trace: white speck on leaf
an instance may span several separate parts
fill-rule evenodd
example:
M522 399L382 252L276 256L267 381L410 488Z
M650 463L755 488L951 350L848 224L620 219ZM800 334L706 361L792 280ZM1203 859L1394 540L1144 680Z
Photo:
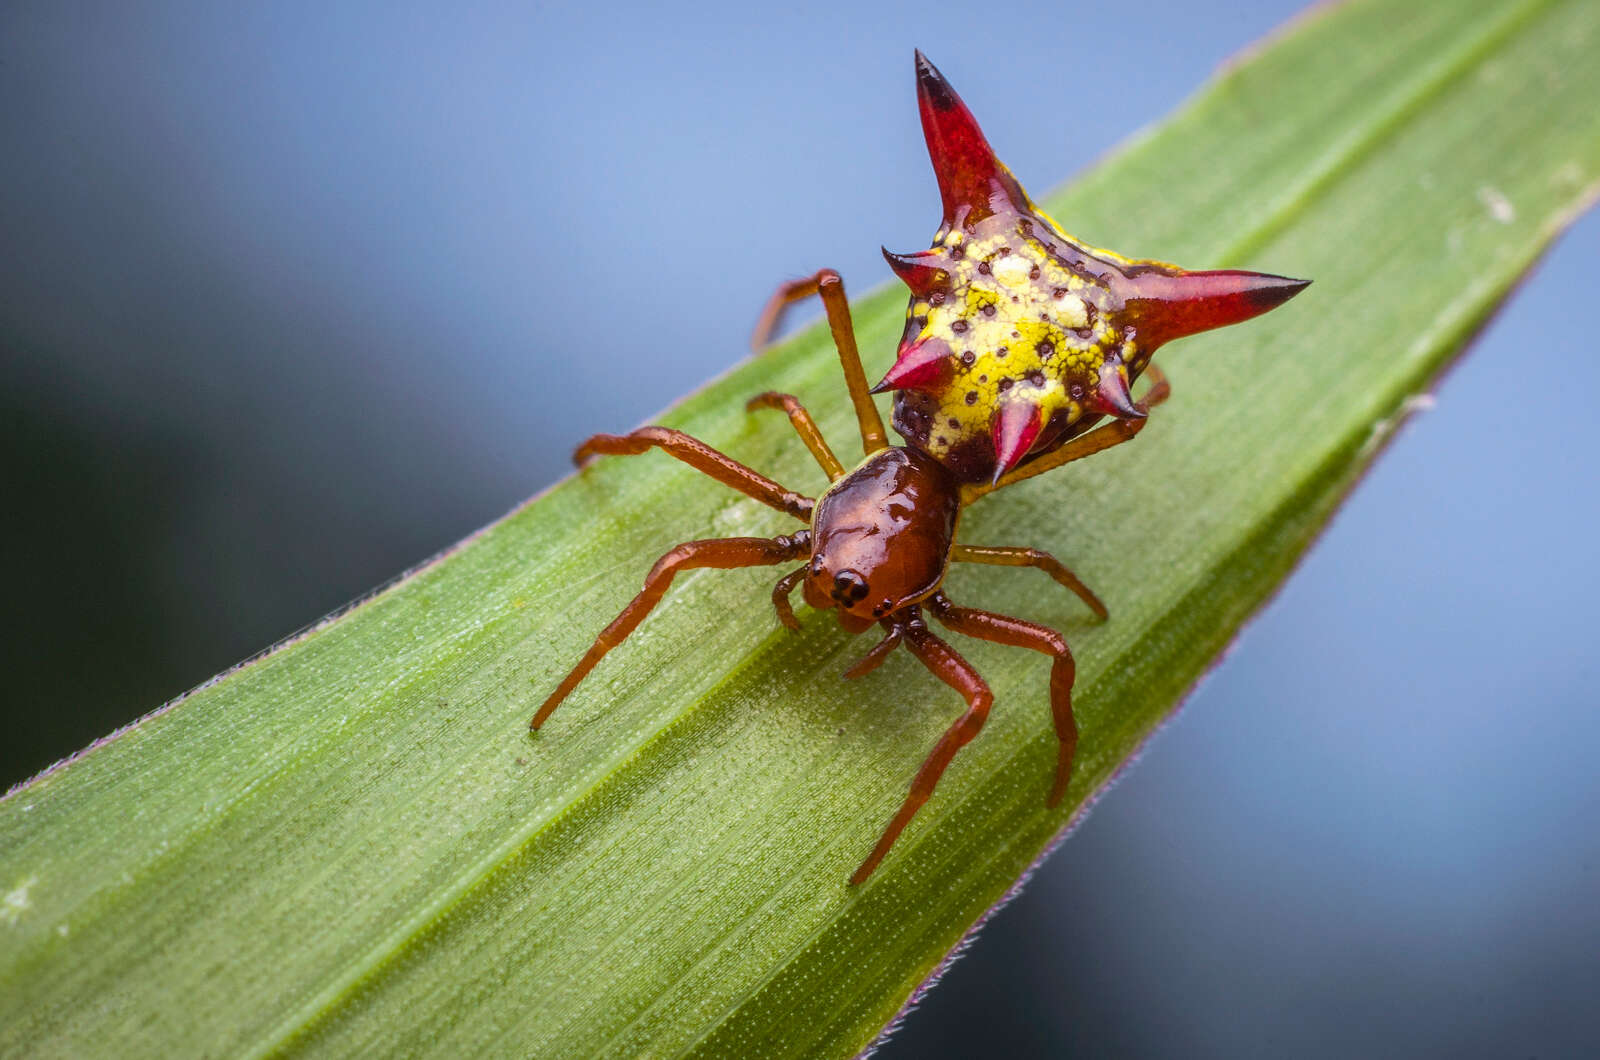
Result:
M1478 190L1477 196L1494 220L1502 224L1508 224L1515 220L1517 214L1514 206L1502 192L1492 186L1485 185Z
M9 925L15 925L31 905L28 892L38 881L36 876L31 876L0 898L0 916Z
M1378 421L1374 424L1362 449L1362 458L1371 454L1384 444L1395 431L1415 414L1431 410L1435 405L1435 400L1432 394L1424 392L1410 395L1404 399L1394 415Z

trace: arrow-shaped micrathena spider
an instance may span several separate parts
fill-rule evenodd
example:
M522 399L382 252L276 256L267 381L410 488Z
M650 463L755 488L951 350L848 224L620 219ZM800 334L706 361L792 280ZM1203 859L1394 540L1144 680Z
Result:
M1102 620L1108 613L1098 598L1056 558L1035 548L956 545L955 529L963 507L990 492L1132 439L1170 390L1150 357L1166 341L1257 316L1303 290L1307 281L1237 270L1191 272L1158 262L1129 260L1075 241L1037 207L992 150L968 109L941 74L918 51L916 61L920 115L944 209L932 249L909 255L883 253L912 294L895 365L874 388L867 385L840 276L829 269L778 290L757 326L756 346L764 345L786 304L820 295L857 416L865 459L847 471L796 397L770 392L753 397L748 407L781 409L831 481L818 499L804 497L680 431L648 425L623 436L599 434L574 453L580 465L596 455L635 455L657 447L711 477L808 525L789 536L701 540L679 544L659 559L636 595L541 706L530 724L535 731L602 658L637 628L681 570L803 563L778 580L771 599L784 626L798 628L789 596L798 587L811 608L832 609L851 635L879 625L885 635L845 676L866 675L902 644L935 675L963 696L968 709L943 735L920 768L903 803L849 882L859 884L873 872L934 787L957 751L981 731L993 699L986 682L957 651L928 628L926 614L954 632L1051 656L1050 700L1060 752L1049 804L1061 800L1071 775L1077 732L1071 701L1075 664L1063 635L1033 622L954 604L940 587L951 562L1036 567L1079 596ZM906 444L889 446L872 394L895 391L893 425ZM1142 372L1152 384L1142 400L1134 401L1129 388Z

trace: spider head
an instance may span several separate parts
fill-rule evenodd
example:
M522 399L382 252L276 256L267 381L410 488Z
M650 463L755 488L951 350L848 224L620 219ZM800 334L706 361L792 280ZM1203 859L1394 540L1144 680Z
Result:
M805 601L814 608L838 610L841 624L857 633L904 607L922 600L939 587L947 563L959 507L959 485L936 460L913 449L893 447L881 450L831 486L818 502L813 519L813 550L803 585Z

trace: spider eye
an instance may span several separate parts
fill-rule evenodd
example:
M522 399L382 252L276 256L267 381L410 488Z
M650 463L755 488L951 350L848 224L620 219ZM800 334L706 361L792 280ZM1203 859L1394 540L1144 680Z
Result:
M868 585L862 575L853 570L848 569L835 573L833 593L835 599L843 603L852 604L865 598L869 591Z

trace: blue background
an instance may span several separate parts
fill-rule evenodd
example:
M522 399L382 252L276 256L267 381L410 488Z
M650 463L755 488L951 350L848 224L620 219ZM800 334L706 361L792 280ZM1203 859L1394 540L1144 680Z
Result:
M1008 164L1040 193L1174 107L1225 57L1291 15L1296 3L839 7L702 4L689 11L523 5L11 2L0 11L0 449L5 471L2 784L17 780L446 546L565 473L572 443L591 432L634 425L743 355L748 325L777 280L833 265L857 291L889 278L876 249L925 246L938 211L914 110L910 54L920 44L964 93ZM1285 590L1117 788L953 970L884 1056L969 1055L979 1051L1128 1056L1573 1056L1600 1041L1600 934L1595 623L1599 366L1589 333L1600 225L1592 216L1571 232L1386 455ZM597 324L609 335L603 359L567 356ZM1513 395L1499 381L1531 370L1534 386Z

